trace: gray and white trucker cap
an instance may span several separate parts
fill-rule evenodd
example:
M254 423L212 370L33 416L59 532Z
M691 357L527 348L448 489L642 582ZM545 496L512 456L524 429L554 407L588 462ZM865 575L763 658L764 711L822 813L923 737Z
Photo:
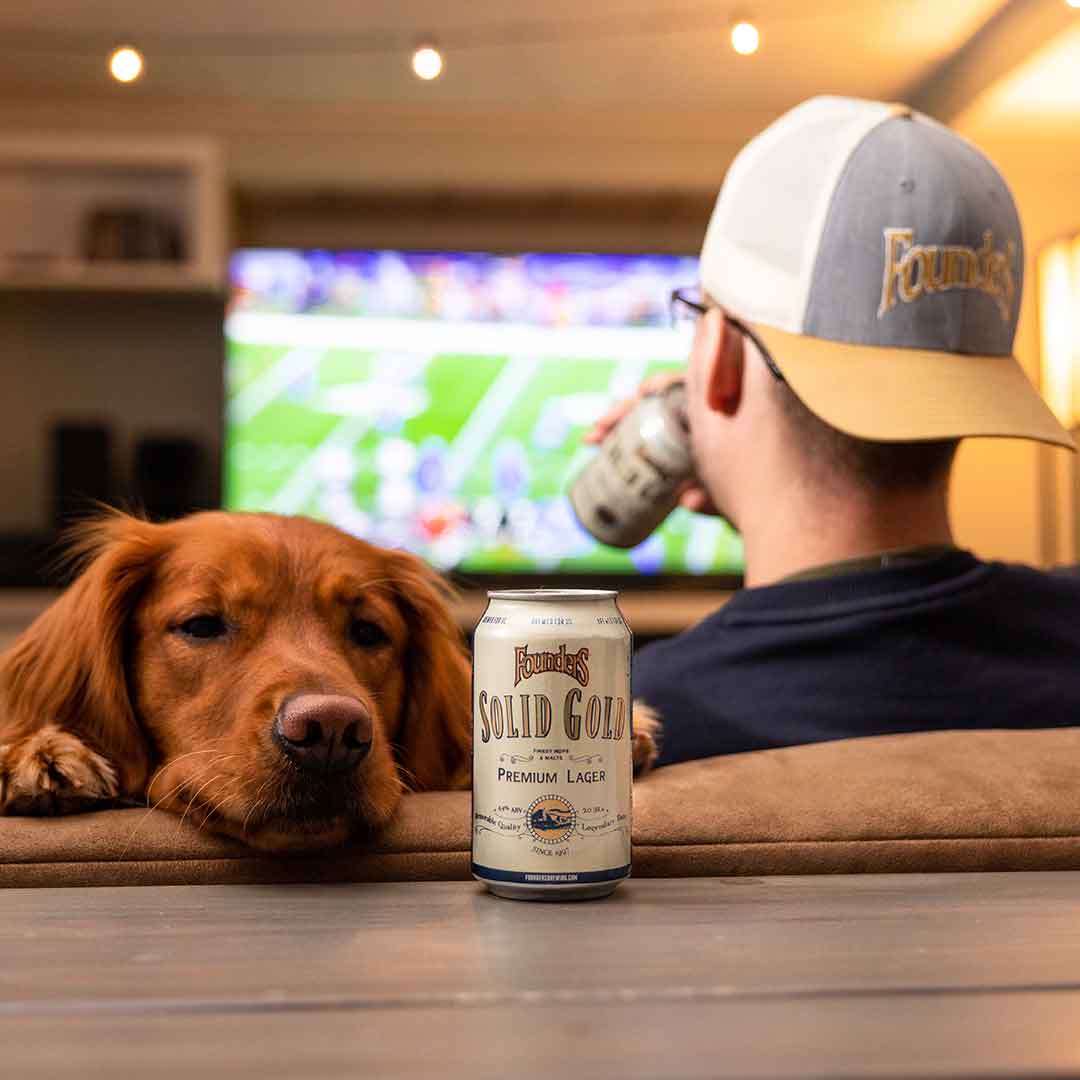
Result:
M984 435L1030 438L1075 449L1074 443L1026 377L1012 353L1021 297L1024 260L1019 218L1011 194L997 170L975 147L942 125L901 105L821 96L795 107L748 144L731 165L711 219L701 255L701 286L719 306L753 326L794 391L813 412L840 431L875 441L910 441Z

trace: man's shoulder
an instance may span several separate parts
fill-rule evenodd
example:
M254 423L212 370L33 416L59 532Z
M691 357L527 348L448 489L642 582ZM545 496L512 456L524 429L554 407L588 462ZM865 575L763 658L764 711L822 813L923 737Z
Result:
M1051 620L1064 618L1075 622L1080 630L1080 619L1074 618L1080 610L1080 567L1066 567L1044 570L1021 564L990 563L994 583L993 598L1006 613L1026 616L1025 621Z
M720 665L733 653L745 660L747 653L764 658L773 645L801 647L827 641L834 633L848 638L856 625L864 625L871 638L896 623L909 633L925 620L927 630L944 622L959 631L966 624L988 622L1009 624L1019 636L1056 626L1068 637L1080 639L1080 567L1049 571L1019 564L986 562L968 556L965 564L958 560L953 573L935 578L927 574L878 575L878 588L870 575L779 584L737 595L727 605L676 636L645 647L638 655L635 682L677 678L679 672Z
M1080 598L1080 565L1061 566L1050 569L1041 569L1026 564L999 562L986 564L991 567L998 582L1006 586L1036 592L1065 599Z

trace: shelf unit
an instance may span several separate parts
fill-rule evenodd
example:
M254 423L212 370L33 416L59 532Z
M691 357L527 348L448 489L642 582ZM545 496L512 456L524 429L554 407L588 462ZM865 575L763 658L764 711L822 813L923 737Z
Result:
M226 219L224 174L219 149L212 140L194 137L147 138L66 134L0 137L0 215L6 224L0 234L0 289L153 292L219 292L225 288ZM85 256L84 237L89 215L100 208L146 210L169 216L179 230L183 256L175 261L139 259L92 260Z

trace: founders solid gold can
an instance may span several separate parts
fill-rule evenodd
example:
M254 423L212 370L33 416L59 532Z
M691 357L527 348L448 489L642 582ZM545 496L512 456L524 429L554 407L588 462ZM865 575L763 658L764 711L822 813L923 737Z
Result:
M494 591L474 633L473 688L473 804L472 873L494 893L510 898L548 900L596 898L607 895L631 872L631 735L630 662L632 637L616 604L616 592L585 590Z

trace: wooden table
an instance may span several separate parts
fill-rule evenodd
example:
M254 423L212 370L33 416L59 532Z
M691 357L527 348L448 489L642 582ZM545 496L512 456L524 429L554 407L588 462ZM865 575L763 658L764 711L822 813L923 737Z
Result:
M1053 1076L1080 1074L1080 873L632 881L610 900L579 905L498 901L469 884L16 890L0 894L0 1076L181 1077L489 1077L510 1078L872 1075L877 1076Z

